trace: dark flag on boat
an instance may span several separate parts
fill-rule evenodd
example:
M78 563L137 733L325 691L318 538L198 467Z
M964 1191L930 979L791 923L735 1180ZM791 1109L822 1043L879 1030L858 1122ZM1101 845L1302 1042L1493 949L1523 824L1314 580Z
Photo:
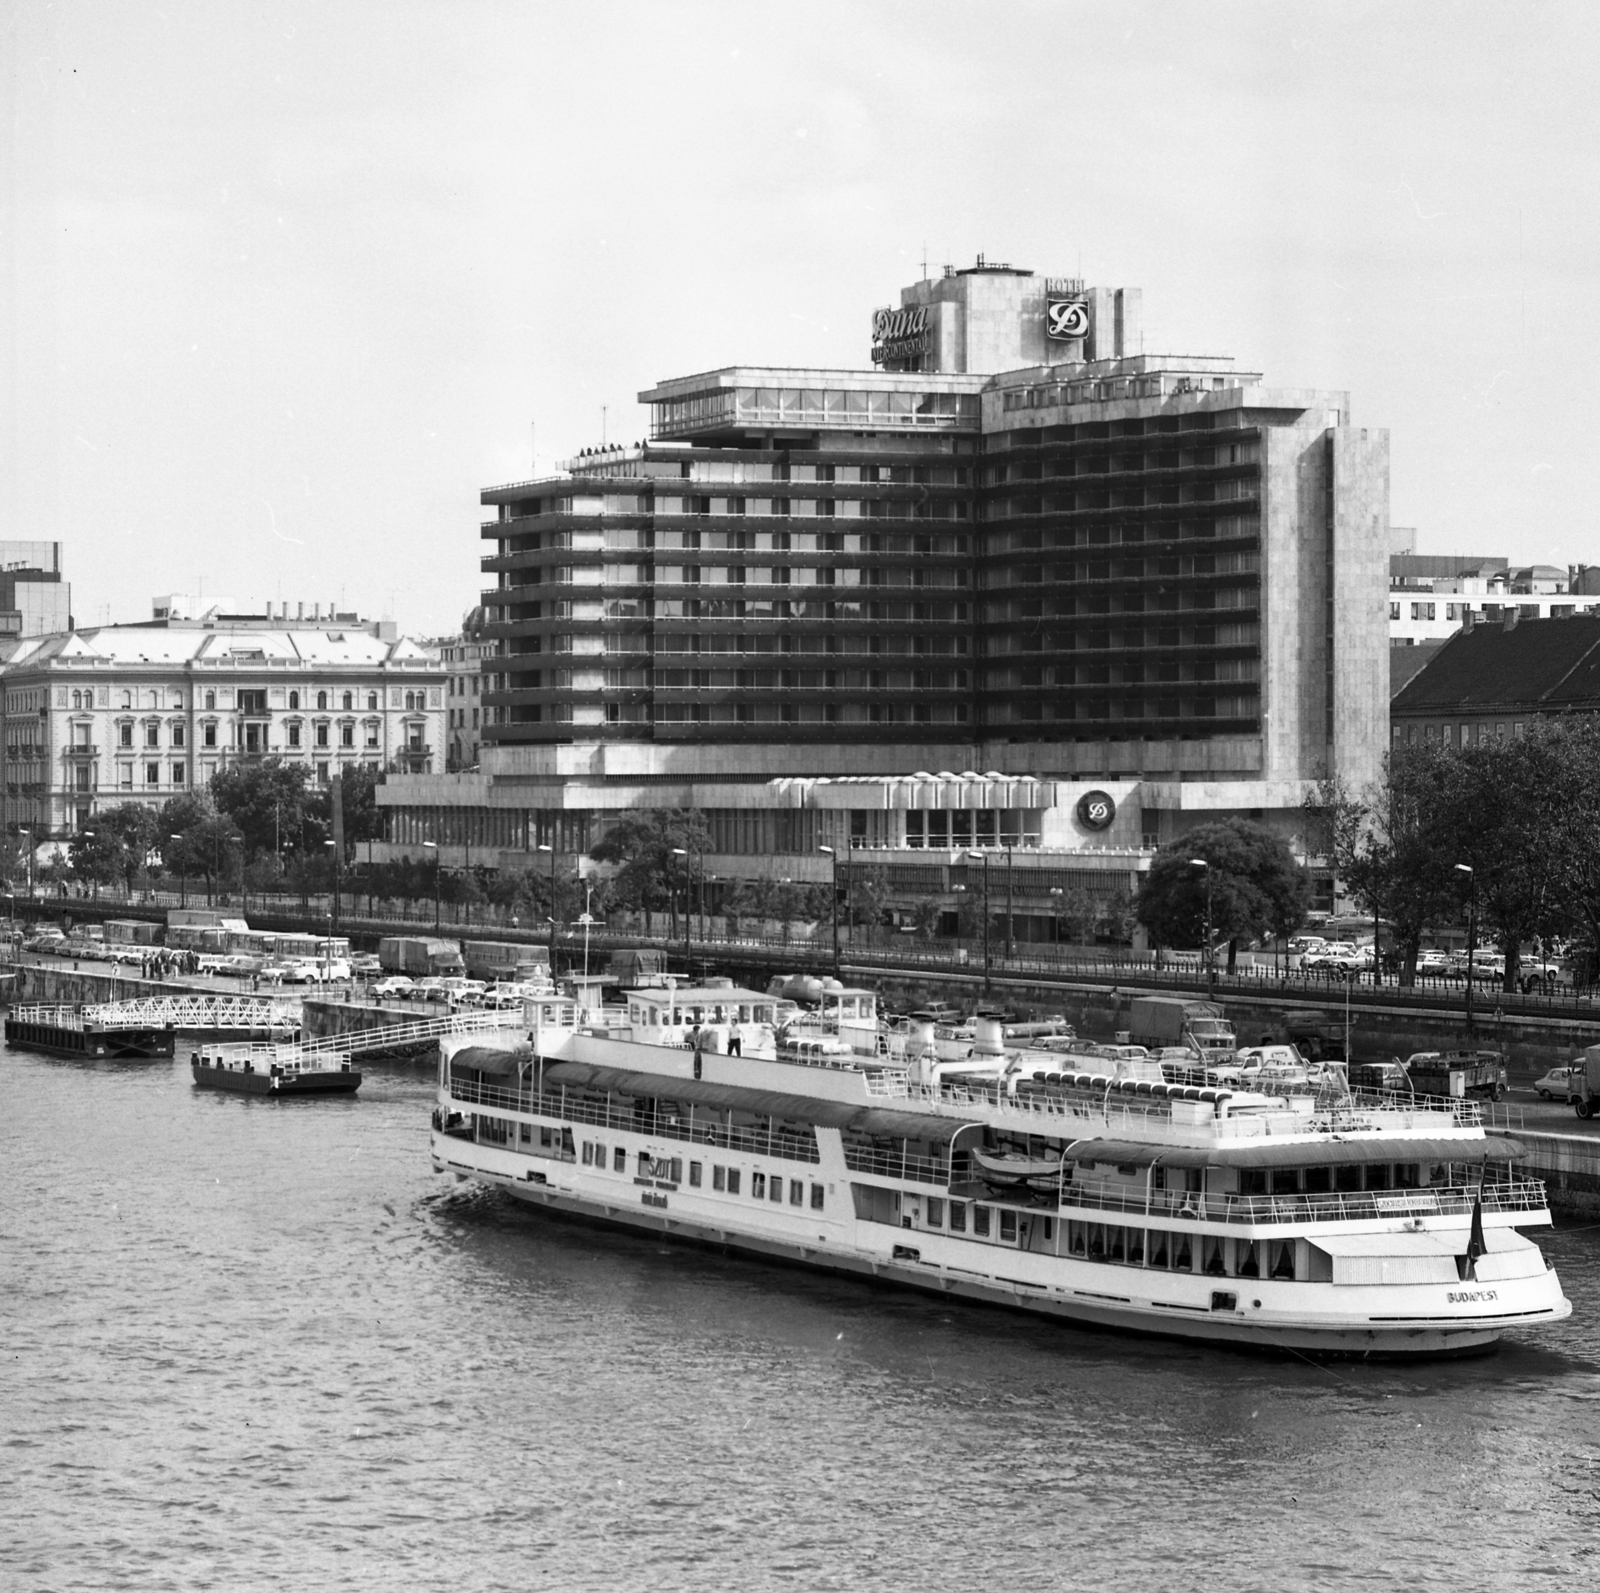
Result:
M1461 1270L1462 1281L1476 1281L1476 1263L1486 1250L1482 1220L1481 1185L1479 1192L1475 1194L1472 1219L1466 1253L1462 1260L1464 1264Z

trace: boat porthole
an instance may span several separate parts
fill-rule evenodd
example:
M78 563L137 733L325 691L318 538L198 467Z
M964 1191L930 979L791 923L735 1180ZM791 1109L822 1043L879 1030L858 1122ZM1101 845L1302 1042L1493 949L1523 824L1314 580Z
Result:
M1254 1308L1260 1309L1262 1302L1258 1299L1252 1302Z

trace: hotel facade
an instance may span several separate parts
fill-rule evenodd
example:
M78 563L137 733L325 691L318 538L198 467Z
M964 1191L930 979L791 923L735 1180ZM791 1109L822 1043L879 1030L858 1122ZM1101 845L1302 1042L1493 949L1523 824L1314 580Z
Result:
M963 885L973 851L1005 850L1021 917L1045 924L1061 891L1131 892L1154 847L1211 818L1247 814L1297 838L1303 794L1330 773L1358 786L1377 775L1387 716L1388 436L1353 426L1347 394L1271 387L1227 358L1144 353L1137 289L1102 289L984 262L915 284L873 318L870 369L726 368L664 382L640 395L653 416L647 444L586 452L552 477L484 490L485 631L498 655L484 661L486 722L477 774L392 779L382 792L396 857L434 841L445 862L525 866L539 845L582 854L620 811L690 805L706 813L713 845L701 867L719 878L826 878L829 846L921 893Z

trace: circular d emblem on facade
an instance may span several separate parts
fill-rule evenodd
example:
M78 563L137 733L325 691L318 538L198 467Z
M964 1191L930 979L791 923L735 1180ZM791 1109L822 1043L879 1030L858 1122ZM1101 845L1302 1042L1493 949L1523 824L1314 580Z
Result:
M1099 831L1108 828L1115 817L1116 807L1113 797L1101 790L1092 790L1081 796L1076 805L1075 811L1078 821L1088 830Z

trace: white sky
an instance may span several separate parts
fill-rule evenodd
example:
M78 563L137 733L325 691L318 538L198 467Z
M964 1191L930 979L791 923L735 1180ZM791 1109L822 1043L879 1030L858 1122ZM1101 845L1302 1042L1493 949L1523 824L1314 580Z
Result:
M635 392L659 379L734 362L866 366L870 311L931 265L988 258L1144 290L1147 350L1233 354L1278 384L1352 390L1356 423L1391 429L1393 521L1417 526L1422 551L1503 552L1515 561L1600 562L1594 438L1600 434L1596 294L1600 5L904 3L419 3L13 0L5 10L4 281L0 536L62 539L79 623L145 618L155 592L334 601L424 632L452 629L479 592L478 488L528 476L532 420L541 468L587 444L645 435Z

